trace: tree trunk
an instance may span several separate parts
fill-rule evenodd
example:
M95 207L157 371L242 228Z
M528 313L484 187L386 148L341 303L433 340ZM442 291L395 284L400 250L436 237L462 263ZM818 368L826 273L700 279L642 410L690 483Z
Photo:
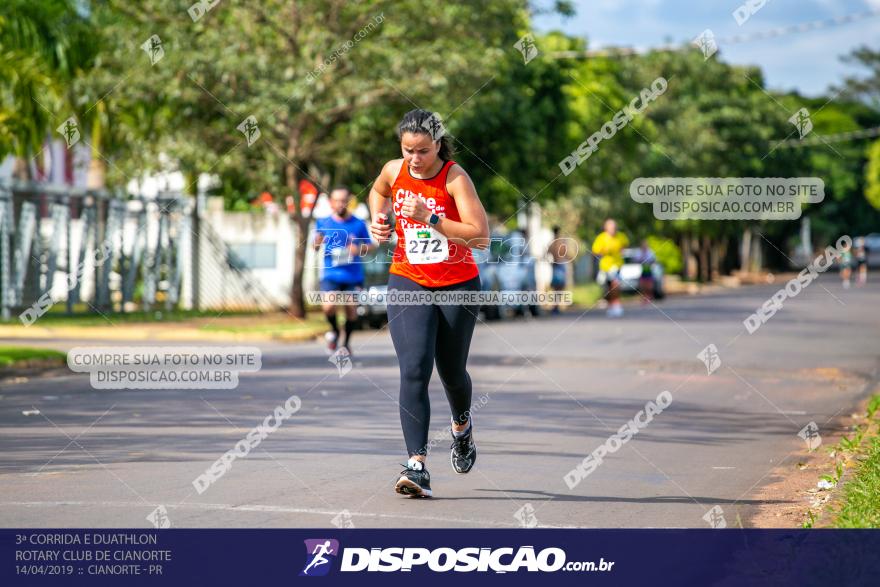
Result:
M723 274L727 274L729 268L726 260L728 247L729 239L726 237L714 243L713 251L712 270L713 278L716 278Z
M91 134L90 160L87 172L87 189L98 190L104 190L106 186L106 164L101 155L101 115L104 109L103 101L99 101L97 108L97 115L92 125ZM95 245L95 250L102 246L106 238L106 225L110 208L108 200L99 196L96 200L96 216L97 224ZM95 305L102 311L110 309L100 304L101 296L99 292L103 281L102 276L104 272L110 270L109 266L95 264L94 269L94 297Z
M762 243L760 239L752 239L752 246L750 270L756 272L760 272L763 268L763 254Z
M86 182L88 189L103 190L106 186L106 163L102 157L100 152L102 139L102 132L101 121L104 109L103 101L99 101L97 108L97 115L92 125L91 140L90 158Z
M750 226L746 226L743 231L742 240L740 250L740 270L743 272L750 272L752 239L752 232Z
M14 178L21 181L29 181L31 177L29 161L28 158L16 157L14 162L13 173Z
M712 250L712 238L706 235L703 235L703 241L700 246L700 280L704 283L709 283L712 279L712 268L711 264Z
M294 219L295 231L295 247L294 262L293 283L291 303L291 312L294 317L300 318L304 318L306 314L305 302L303 288L303 277L306 253L306 248L308 245L308 228L309 220L300 216Z
M300 195L298 190L299 170L293 159L289 158L289 160L285 165L285 180L286 186L293 196L294 211L290 216L294 233L294 254L293 277L291 289L291 299L289 311L294 318L305 318L306 314L302 279L304 270L308 232L308 219L302 216L300 208Z
M87 172L86 187L90 189L100 190L106 188L106 165L103 159L92 157L89 163Z
M689 280L693 279L692 266L691 238L689 234L685 234L681 239L681 246L683 265L682 275L685 280Z
M191 170L184 174L186 185L193 202L191 213L190 235L191 249L191 301L192 309L198 312L201 308L201 229L201 215L200 202L199 171Z

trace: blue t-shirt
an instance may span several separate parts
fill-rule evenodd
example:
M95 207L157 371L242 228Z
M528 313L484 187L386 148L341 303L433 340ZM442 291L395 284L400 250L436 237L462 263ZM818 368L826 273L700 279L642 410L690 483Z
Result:
M332 215L316 221L316 232L323 234L324 255L322 279L345 284L358 284L364 282L364 271L361 257L349 253L346 249L349 244L360 245L370 244L370 237L366 223L353 215L349 215L345 220L339 221Z

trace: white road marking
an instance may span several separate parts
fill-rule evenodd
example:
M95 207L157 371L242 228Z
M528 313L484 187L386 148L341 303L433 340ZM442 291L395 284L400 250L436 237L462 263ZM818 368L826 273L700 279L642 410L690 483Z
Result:
M166 505L167 510L180 509L243 512L261 512L309 514L333 516L337 515L340 511L311 508L298 508L285 506L263 505L236 505L213 503L198 504ZM87 506L121 508L141 508L145 505L140 502L95 502L73 501L33 501L31 502L0 502L0 507L40 507ZM481 526L518 527L515 523L501 523L493 521L473 519L458 519L445 516L427 516L419 514L418 519L423 520ZM352 518L362 517L390 519L412 519L412 514L393 514L358 512L349 512ZM577 526L563 526L541 525L539 527L558 528L577 528Z

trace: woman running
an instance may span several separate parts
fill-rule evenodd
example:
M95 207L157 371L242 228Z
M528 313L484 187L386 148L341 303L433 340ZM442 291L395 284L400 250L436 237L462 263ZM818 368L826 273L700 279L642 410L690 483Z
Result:
M469 248L487 248L489 241L488 219L471 180L464 170L451 159L452 151L449 137L443 134L437 116L426 110L414 110L407 113L396 128L403 158L386 162L370 193L371 232L380 244L390 238L389 212L394 211L397 242L390 270L388 292L481 291L478 269ZM452 414L451 464L456 473L468 473L477 459L470 414L472 386L466 367L468 352L480 305L405 305L388 303L388 325L400 367L400 418L409 459L396 484L396 493L417 497L431 497L430 476L425 466L430 415L428 388L435 362Z

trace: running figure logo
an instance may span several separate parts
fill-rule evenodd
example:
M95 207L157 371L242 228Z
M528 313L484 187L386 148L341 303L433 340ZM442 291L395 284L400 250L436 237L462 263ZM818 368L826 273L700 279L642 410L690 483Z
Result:
M514 46L522 55L524 60L524 64L527 64L539 54L538 48L535 42L534 37L530 34L526 34L515 43Z
M308 539L304 541L307 554L307 562L299 576L322 576L327 575L331 567L331 563L339 553L339 544L337 540L333 539Z
M68 147L69 148L78 142L81 136L79 131L77 122L74 117L70 117L56 129L63 137Z
M721 366L721 359L717 348L714 344L710 344L702 350L696 357L703 362L707 369L707 374L710 375Z
M146 52L150 59L151 65L155 65L157 63L163 58L165 53L161 38L157 35L154 34L145 42L141 46L142 50Z
M809 450L812 451L817 449L822 444L822 440L818 426L814 421L812 421L802 428L798 434L806 443Z
M335 353L328 358L328 362L335 365L337 367L339 376L340 379L352 370L351 356L348 350L344 347L340 347Z
M254 142L260 138L261 134L256 117L252 115L249 116L236 127L239 131L243 133L246 138L248 147L250 147Z
M800 108L793 116L789 118L789 122L793 124L797 129L801 139L802 139L813 130L813 124L811 120L809 111L805 108Z
M145 518L149 521L158 529L165 529L171 527L171 523L167 514L167 510L163 505L159 505L154 511Z
M691 43L701 50L705 60L707 60L717 52L718 48L712 29L706 29Z
M723 510L719 505L715 505L701 518L705 521L714 529L722 529L727 527L727 524L723 514Z
M521 526L525 528L532 528L537 526L538 522L535 514L536 510L531 503L527 503L518 510L513 517L519 521Z
M421 127L428 131L434 141L440 140L446 133L442 121L436 113L433 113L421 123Z

